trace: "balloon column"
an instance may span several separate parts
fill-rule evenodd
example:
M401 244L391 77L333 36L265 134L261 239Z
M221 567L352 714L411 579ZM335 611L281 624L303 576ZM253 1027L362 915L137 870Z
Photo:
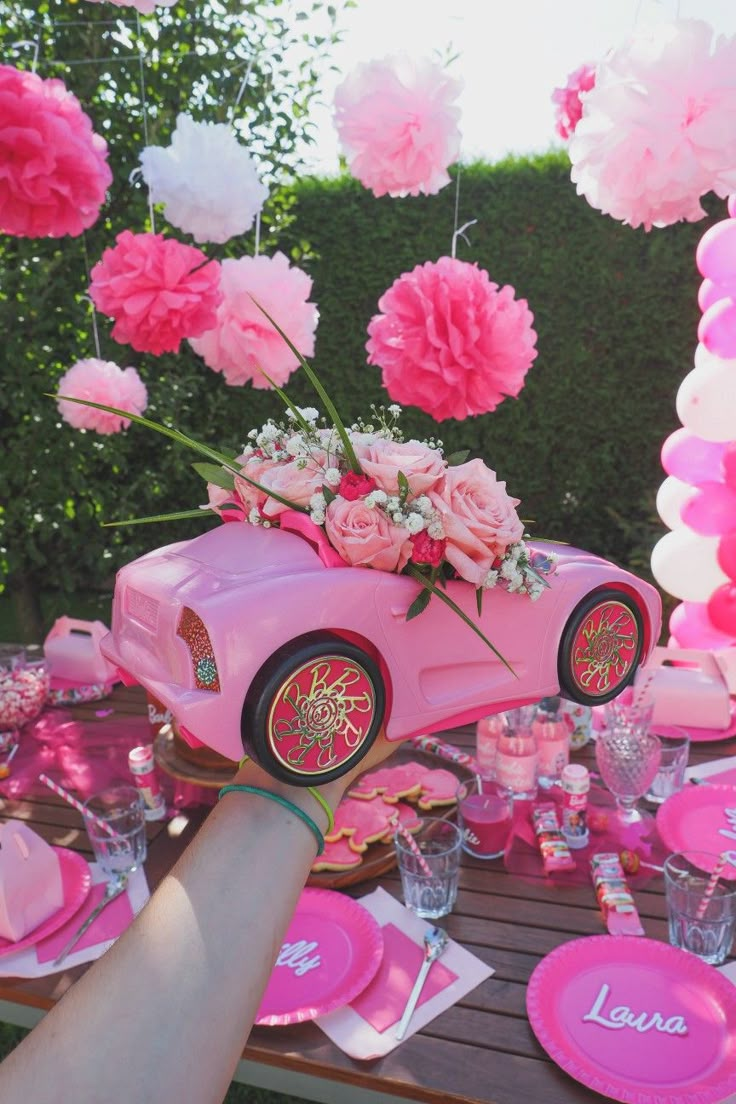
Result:
M657 508L661 518L671 531L659 540L652 553L652 571L660 586L681 601L670 618L671 644L713 650L736 644L736 196L731 196L728 209L730 217L709 228L698 245L696 260L703 279L698 298L703 314L698 330L699 344L695 354L695 367L682 382L677 397L677 412L683 427L667 438L662 449L662 465L668 475L658 491Z

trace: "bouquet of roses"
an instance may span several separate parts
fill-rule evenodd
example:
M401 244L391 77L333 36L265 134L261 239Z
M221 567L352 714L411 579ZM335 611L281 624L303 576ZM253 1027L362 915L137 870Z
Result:
M444 590L449 578L463 579L475 587L479 615L484 591L497 586L536 600L548 585L543 576L553 570L554 557L533 558L523 540L524 528L515 508L520 501L507 495L505 484L479 459L464 462L467 454L444 457L441 440L405 441L399 425L401 407L372 408L372 419L346 427L313 370L273 320L267 316L298 358L328 412L329 420L312 407L298 408L278 386L269 381L286 405L286 418L249 430L248 441L240 454L225 455L173 429L134 414L78 398L70 400L113 412L167 435L199 453L207 460L193 465L207 483L208 503L198 509L136 520L145 522L201 516L201 510L216 512L223 521L294 529L330 550L334 563L412 575L422 588L408 610L407 620L423 612L433 595L448 604L497 653L491 642Z

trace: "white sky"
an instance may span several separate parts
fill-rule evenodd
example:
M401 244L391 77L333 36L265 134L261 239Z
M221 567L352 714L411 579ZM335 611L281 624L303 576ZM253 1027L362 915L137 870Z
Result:
M344 42L334 50L334 61L345 75L358 63L402 51L414 56L445 56L449 45L459 56L448 70L465 81L461 98L463 145L462 160L480 157L493 162L510 153L542 152L557 144L550 97L554 88L564 83L568 74L584 62L593 62L628 36L638 23L674 17L705 19L717 32L736 35L736 0L464 0L358 0L357 7L343 15ZM310 170L326 175L338 171L338 146L331 115L332 94L341 77L331 73L325 84L326 104L313 111L317 142L307 153Z

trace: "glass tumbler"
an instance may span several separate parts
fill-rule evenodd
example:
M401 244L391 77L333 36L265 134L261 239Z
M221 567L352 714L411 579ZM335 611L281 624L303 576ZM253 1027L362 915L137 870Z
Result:
M706 871L714 868L719 859L718 855L695 851L671 854L665 861L664 870L670 944L696 955L709 964L722 965L730 952L736 928L736 881L727 881L721 877L711 885L711 875Z
M690 739L685 730L668 727L666 736L653 730L659 737L661 745L661 756L659 768L646 794L647 800L660 804L684 787L685 775L689 757Z
M395 834L395 845L405 905L421 918L436 919L451 913L457 895L462 836L460 830L454 823L436 818L423 818L419 830L411 835L411 843L400 834Z
M137 790L134 786L121 785L104 790L90 798L86 803L84 816L86 829L97 861L108 879L131 873L146 860L146 825L143 803Z

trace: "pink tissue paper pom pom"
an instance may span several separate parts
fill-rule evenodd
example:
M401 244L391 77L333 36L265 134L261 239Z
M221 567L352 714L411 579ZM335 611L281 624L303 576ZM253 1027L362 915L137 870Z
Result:
M594 87L596 76L595 66L588 64L584 64L569 75L565 86L554 89L551 99L556 108L555 113L556 122L555 126L556 132L564 141L571 138L583 113L583 96Z
M313 356L318 313L316 305L307 301L312 289L312 279L298 267L291 267L285 254L277 252L272 258L264 255L223 260L222 265L221 288L223 295L214 327L190 344L212 370L222 372L228 385L242 385L250 381L255 389L267 389L271 386L263 372L282 387L300 363L259 308L258 303L274 319L304 357Z
M473 264L442 256L436 263L428 262L399 277L377 303L382 313L375 315L368 326L368 362L382 368L383 383L392 399L398 403L417 406L439 421L491 412L507 397L519 395L526 374L537 355L533 315L524 299L515 300L513 287L491 283L487 272Z
M178 352L182 339L198 336L216 324L216 309L221 299L219 287L220 265L215 261L207 261L206 255L199 249L153 233L134 234L126 229L116 237L116 246L106 249L91 273L90 295L97 309L116 320L111 335L117 342L129 344L138 351L156 354Z
M141 415L146 408L148 400L147 391L136 369L132 367L122 369L115 363L93 358L79 360L65 374L59 382L58 395L88 400ZM60 399L57 403L60 414L73 428L93 430L102 435L117 433L130 426L130 420L120 416Z
M644 29L611 53L597 66L595 87L586 94L584 112L569 146L573 182L593 207L633 227L667 226L678 221L695 221L706 215L699 198L711 190L724 198L736 185L736 38L714 38L711 26L699 20L681 20Z
M78 236L96 221L112 176L107 160L107 145L103 138L93 132L91 121L74 95L57 79L43 79L30 72L23 72L7 65L0 65L0 231L20 237L45 237Z
M389 57L382 60L358 65L335 91L335 121L341 146L352 174L376 196L434 195L451 180L446 169L459 157L461 136L459 128L460 109L455 103L463 82L448 77L440 66L428 60L413 61L404 57Z
M172 7L178 0L108 0L114 5L118 7L128 7L133 8L142 14L148 15L153 13L156 7ZM107 0L89 0L89 2L100 3L107 2Z

